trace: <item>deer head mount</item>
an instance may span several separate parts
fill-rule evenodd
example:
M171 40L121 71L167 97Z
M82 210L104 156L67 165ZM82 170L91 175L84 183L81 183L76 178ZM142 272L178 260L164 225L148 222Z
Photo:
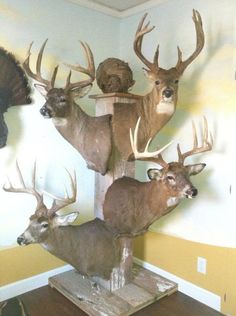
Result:
M71 83L71 70L69 73L66 82L65 87L61 88L55 88L55 82L58 70L58 65L54 69L51 80L44 79L41 74L41 65L44 51L47 41L47 39L43 44L39 52L36 64L36 73L33 73L30 68L31 43L27 57L23 64L24 69L29 76L40 83L34 85L43 95L46 99L46 102L40 110L40 113L46 118L52 118L54 125L59 132L84 158L89 168L102 174L106 173L108 166L108 162L111 151L111 115L105 115L98 117L94 117L90 116L83 111L79 105L75 103L74 99L85 95L91 87L95 77L95 69L93 55L91 50L87 43L81 42L88 64L87 68L77 65L75 66L66 64L72 69L87 75L90 78L73 83Z
M175 112L178 98L178 83L186 68L191 64L201 51L204 45L204 35L201 16L198 11L193 10L193 21L195 26L196 36L196 47L193 53L185 60L182 59L182 52L178 46L178 60L175 66L169 69L160 68L158 60L159 54L159 44L154 54L153 61L149 61L142 52L142 45L144 36L152 31L155 28L149 26L150 22L144 25L147 14L143 16L139 24L135 35L133 47L136 54L146 67L145 70L149 78L153 83L153 88L151 92L141 98L140 101L133 105L119 104L115 107L114 116L114 140L124 159L133 159L131 146L127 138L130 126L133 130L138 119L141 115L142 119L140 127L139 147L143 150L149 138L153 138L157 133L171 118Z
M4 48L0 47L0 148L4 147L7 142L8 133L8 129L4 119L4 114L10 106L29 104L32 102L30 96L31 90L29 86L27 78L22 68L19 63L15 58L14 55L6 51Z
M193 148L182 154L179 144L177 147L178 157L178 161L167 163L163 158L161 153L169 144L157 151L153 152L148 151L149 141L144 151L140 152L138 149L138 131L140 120L138 121L134 133L134 137L130 132L131 147L132 147L135 159L156 162L162 169L148 169L148 176L151 181L147 182L141 182L128 177L124 177L114 181L106 193L103 211L104 211L104 218L108 226L112 227L116 233L132 236L138 235L145 232L154 221L173 210L184 198L193 198L197 196L198 191L193 185L190 180L190 176L199 174L205 167L204 163L184 165L184 161L188 157L198 153L202 153L211 150L213 142L211 134L208 131L208 127L206 119L204 118L203 140L202 145L198 146L198 140L195 126L193 122L193 135L194 141Z
M58 215L57 211L76 201L76 193L77 189L76 182L76 176L72 177L68 171L72 193L70 197L67 191L65 198L54 197L52 194L46 193L53 198L53 202L51 208L47 208L43 201L43 195L35 189L36 164L34 167L32 187L28 188L25 184L23 177L18 164L16 164L18 176L21 183L21 187L15 187L10 183L8 186L4 185L3 189L8 192L25 193L31 194L36 198L37 202L36 210L30 218L30 224L23 233L17 238L17 242L21 245L28 245L34 243L39 243L45 249L57 257L67 262L73 266L83 275L94 276L100 276L108 279L113 269L118 263L120 259L120 250L119 242L113 232L108 229L103 221L96 219L78 226L72 224L78 216L79 212L74 212L64 215Z

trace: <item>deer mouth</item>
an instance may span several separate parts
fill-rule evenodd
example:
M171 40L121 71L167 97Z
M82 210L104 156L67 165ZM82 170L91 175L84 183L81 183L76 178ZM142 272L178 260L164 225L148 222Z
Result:
M45 118L52 118L52 114L51 110L44 106L40 109L40 114Z

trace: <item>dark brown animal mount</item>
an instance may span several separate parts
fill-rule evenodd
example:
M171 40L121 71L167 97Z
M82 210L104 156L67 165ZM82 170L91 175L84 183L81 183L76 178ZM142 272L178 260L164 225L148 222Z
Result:
M135 82L133 79L133 75L132 71L127 63L117 58L109 58L100 63L96 72L96 77L97 83L102 92L107 93L120 92L127 93L129 89L133 86Z
M21 67L19 63L15 58L14 55L8 52L3 48L0 47L0 148L4 147L7 143L8 129L4 119L4 114L10 106L29 104L31 103L30 93L31 91L26 77L24 71Z

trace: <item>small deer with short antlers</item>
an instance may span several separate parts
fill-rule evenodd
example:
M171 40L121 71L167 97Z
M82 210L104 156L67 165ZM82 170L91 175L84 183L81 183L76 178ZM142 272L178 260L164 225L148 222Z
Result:
M46 39L39 52L36 64L36 74L29 69L32 42L27 57L23 64L24 69L29 76L41 84L35 84L35 86L47 100L39 112L46 118L52 118L54 125L58 131L84 158L89 168L103 174L107 171L111 150L111 115L105 115L97 117L93 117L84 112L78 104L74 100L75 98L82 97L87 93L95 78L95 69L93 55L88 44L81 42L81 44L86 56L88 64L87 68L77 65L67 65L72 69L87 75L88 79L72 83L70 82L71 76L71 71L70 71L64 88L55 88L55 82L58 70L58 66L55 67L51 80L44 79L41 74L41 65L44 49L47 42Z
M76 177L73 178L68 171L70 180L72 195L70 196L66 192L66 198L61 198L55 197L48 193L47 194L53 198L53 202L51 208L47 208L43 201L43 195L35 189L35 185L36 163L34 167L33 178L33 187L27 188L18 164L16 164L18 176L21 183L21 187L14 187L10 182L8 186L4 185L3 189L8 192L23 193L27 193L33 195L37 201L36 211L30 218L30 223L26 230L17 239L18 245L28 245L34 243L39 243L43 248L62 260L74 266L81 274L91 276L100 276L109 279L112 269L116 266L120 259L119 242L114 234L106 227L104 222L97 218L81 225L71 225L78 216L79 212L74 212L64 215L58 215L57 212L66 206L75 202L77 189L76 182Z
M178 46L178 60L176 66L169 69L164 69L159 66L158 58L159 56L159 44L154 55L153 61L149 61L142 53L142 46L144 35L151 32L154 28L154 26L150 27L148 22L145 26L144 24L147 14L143 16L138 26L133 44L134 50L139 59L144 63L147 68L144 68L149 79L153 82L154 86L150 93L143 96L140 101L133 105L121 104L115 108L114 119L115 141L122 154L123 158L133 160L132 150L129 141L124 141L127 137L130 126L133 130L139 117L143 118L140 124L139 141L139 147L142 151L149 138L153 138L156 134L171 118L175 112L176 108L178 93L178 83L185 70L200 53L204 45L204 35L201 16L198 11L193 10L193 20L196 32L196 47L194 51L186 60L182 60L182 52Z
M147 182L142 182L128 177L124 177L114 181L107 191L103 208L104 214L104 219L108 225L112 227L116 233L123 235L134 236L144 233L152 223L162 216L170 212L185 198L193 198L197 196L198 192L190 180L190 176L199 174L205 167L204 163L184 165L185 159L190 156L199 153L211 151L213 142L212 137L208 130L207 120L204 117L204 125L202 146L198 145L196 129L193 122L194 145L192 149L184 153L181 152L179 144L177 147L178 157L178 162L173 162L167 163L163 158L161 153L169 144L157 151L153 152L148 152L149 141L143 153L138 151L138 130L140 123L138 119L133 138L132 131L130 135L131 144L135 159L155 162L163 168L161 169L149 169L147 173L151 181Z

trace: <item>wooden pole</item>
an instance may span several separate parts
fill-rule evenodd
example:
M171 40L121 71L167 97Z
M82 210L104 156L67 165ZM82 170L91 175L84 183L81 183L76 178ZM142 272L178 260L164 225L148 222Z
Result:
M110 185L117 179L123 176L135 177L135 162L128 162L122 159L120 153L113 142L112 154L109 164L109 170L106 175L102 176L97 172L95 176L95 196L94 211L95 217L103 219L103 205L106 192ZM122 287L126 284L130 283L132 276L133 254L133 238L120 237L121 260L120 265L114 268L111 276L109 288L113 291ZM114 108L117 103L123 103L132 104L138 102L141 96L123 93L106 93L108 94L94 95L90 96L90 98L95 99L96 105L96 116L108 114L114 114Z

